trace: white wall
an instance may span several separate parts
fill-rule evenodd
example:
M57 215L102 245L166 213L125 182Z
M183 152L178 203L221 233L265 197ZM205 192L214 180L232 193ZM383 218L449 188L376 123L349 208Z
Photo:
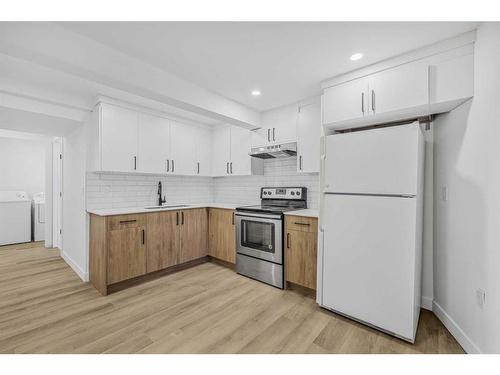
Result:
M434 310L468 352L500 353L500 128L498 124L500 116L500 23L486 23L479 26L475 48L475 92L473 100L449 113L436 117L434 132L434 180L435 186L434 219ZM486 291L486 302L482 308L477 304L476 291L477 287ZM442 198L442 187L448 188L448 201Z
M19 190L26 191L32 197L33 193L41 192L45 191L45 167L46 141L31 139L24 139L0 137L0 190Z
M61 255L65 260L82 279L87 282L88 278L87 215L85 209L85 178L86 138L83 124L82 126L63 138L63 212L62 235L62 250Z

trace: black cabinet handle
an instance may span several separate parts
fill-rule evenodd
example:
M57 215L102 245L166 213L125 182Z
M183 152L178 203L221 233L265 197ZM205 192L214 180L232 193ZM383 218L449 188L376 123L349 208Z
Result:
M287 233L287 247L289 250L290 246L290 233Z
M134 170L138 169L136 168L137 166L137 156L132 157L134 158Z
M236 224L235 223L235 215L233 211L232 216L232 225Z
M310 223L304 223L298 222L294 222L295 225L310 226Z
M137 221L138 220L134 219L132 220L122 220L118 223L122 224L133 223Z
M176 215L176 225L179 225L179 213L177 210Z
M184 225L184 212L181 212L181 225Z
M275 141L275 129L273 126L273 141Z
M270 128L267 129L268 133L268 142L270 142Z
M175 166L173 158L172 160L172 170L173 174L175 170Z
M146 230L142 229L142 244L145 244L145 231Z
M200 174L200 162L197 162L197 174Z
M232 167L233 163L231 161L230 164L230 174L233 174L233 168Z

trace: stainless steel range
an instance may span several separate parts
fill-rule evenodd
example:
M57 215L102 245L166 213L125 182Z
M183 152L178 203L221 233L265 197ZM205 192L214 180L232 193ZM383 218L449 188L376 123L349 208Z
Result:
M235 214L236 234L236 269L238 273L280 288L284 288L284 212L307 208L307 188L301 187L266 187L261 189L261 205L238 207Z

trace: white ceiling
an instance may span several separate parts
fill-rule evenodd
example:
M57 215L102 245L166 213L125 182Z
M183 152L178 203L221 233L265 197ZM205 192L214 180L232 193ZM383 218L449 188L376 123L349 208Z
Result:
M291 103L320 93L320 81L435 42L474 29L478 24L463 22L290 22L285 23L233 22L86 22L72 23L64 22L64 27L128 54L214 92L261 111ZM349 56L356 52L363 52L365 57L357 62L350 61ZM250 91L258 88L262 93L261 97L251 97Z

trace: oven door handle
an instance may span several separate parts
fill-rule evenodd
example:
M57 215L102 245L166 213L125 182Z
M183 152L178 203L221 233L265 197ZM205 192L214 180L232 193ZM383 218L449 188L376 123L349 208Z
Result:
M242 218L246 217L257 218L268 219L270 220L281 221L281 216L279 215L269 215L256 213L256 214L245 212L238 212L238 210L235 214L235 216Z

